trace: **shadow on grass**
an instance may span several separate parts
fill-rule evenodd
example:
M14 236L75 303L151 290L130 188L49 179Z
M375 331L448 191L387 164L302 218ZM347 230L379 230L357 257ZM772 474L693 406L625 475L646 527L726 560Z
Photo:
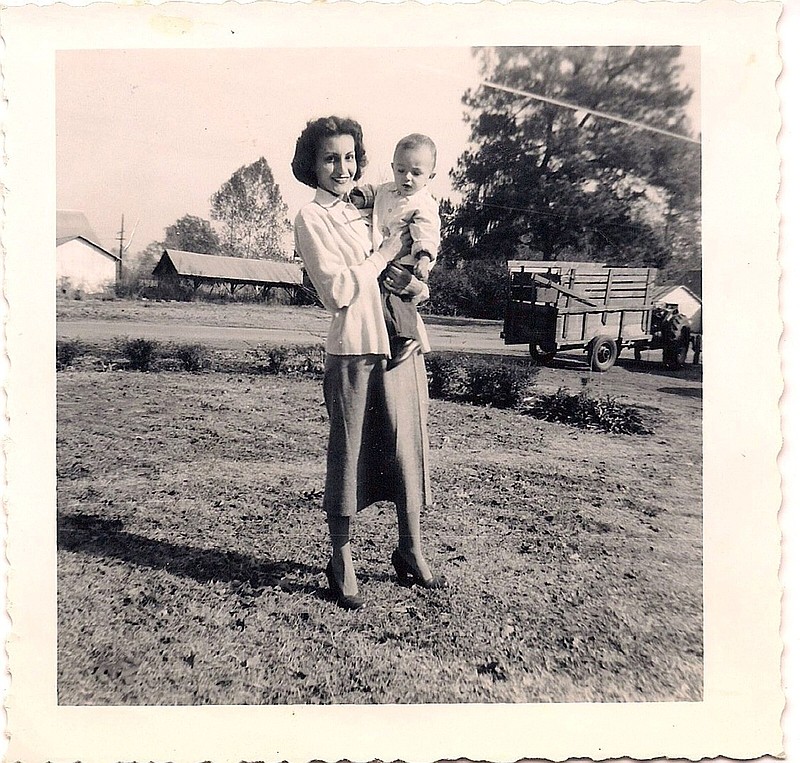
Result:
M327 592L312 584L301 584L287 579L288 575L300 573L320 574L321 569L292 561L268 561L229 551L196 548L153 539L125 531L122 522L91 515L65 515L58 518L58 549L81 552L103 557L112 557L127 563L166 571L204 583L218 581L238 587L247 584L254 589L280 586L285 592L318 594L322 599Z
M673 394L687 397L698 398L702 398L703 394L702 389L698 388L667 387L666 387L661 387L657 390L662 393Z
M681 369L671 370L665 367L662 362L644 359L640 360L629 357L618 357L614 365L629 372L654 376L660 376L688 381L702 381L702 365L685 364ZM556 356L546 364L547 367L558 370L572 370L591 375L600 372L592 372L589 367L586 354L565 354Z
M702 381L702 372L703 366L699 364L695 365L691 363L687 363L679 369L672 370L665 367L661 361L646 360L644 359L638 361L633 358L618 358L616 365L626 370L631 372L679 379L687 381Z

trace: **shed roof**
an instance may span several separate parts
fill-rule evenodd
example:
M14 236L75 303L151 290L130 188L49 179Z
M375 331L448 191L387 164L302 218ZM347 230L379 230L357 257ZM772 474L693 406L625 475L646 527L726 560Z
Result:
M288 263L258 259L203 254L169 249L165 249L162 258L154 270L158 270L166 258L170 261L178 275L239 282L296 285L302 285L302 272L299 266Z

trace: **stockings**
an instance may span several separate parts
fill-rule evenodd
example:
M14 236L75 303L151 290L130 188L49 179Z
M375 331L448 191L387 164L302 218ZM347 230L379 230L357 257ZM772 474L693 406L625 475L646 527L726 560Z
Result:
M332 549L332 560L333 572L345 595L355 595L358 590L351 550L350 534L351 517L340 517L328 515L328 524ZM423 579L431 578L431 572L422 552L420 518L420 509L410 509L402 503L396 504L398 527L398 548L402 556Z

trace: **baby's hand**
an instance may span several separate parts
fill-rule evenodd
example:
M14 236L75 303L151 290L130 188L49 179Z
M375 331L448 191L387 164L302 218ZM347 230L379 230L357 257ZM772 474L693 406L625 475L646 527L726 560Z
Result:
M349 195L350 203L358 209L364 209L367 207L367 203L365 195L362 190L356 187L351 190Z
M418 258L414 270L414 275L419 279L425 282L428 281L430 269L430 258L424 254Z

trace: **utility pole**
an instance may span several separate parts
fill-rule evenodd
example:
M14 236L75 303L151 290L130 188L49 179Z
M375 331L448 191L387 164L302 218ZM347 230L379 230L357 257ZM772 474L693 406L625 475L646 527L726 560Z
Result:
M119 258L117 264L117 271L116 275L117 285L120 286L122 282L122 261L124 249L124 214L123 212L121 222L121 228L118 235L119 247Z

